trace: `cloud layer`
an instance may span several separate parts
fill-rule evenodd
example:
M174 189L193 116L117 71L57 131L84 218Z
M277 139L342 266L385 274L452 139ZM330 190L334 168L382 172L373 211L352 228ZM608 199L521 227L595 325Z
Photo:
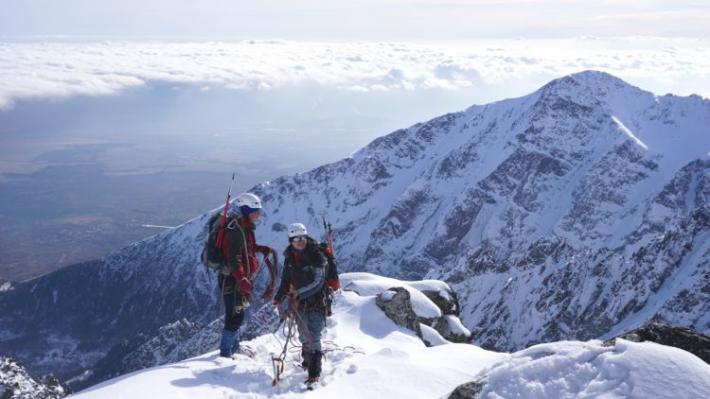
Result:
M368 91L444 89L455 90L480 88L478 101L489 101L496 88L511 87L523 94L553 78L581 70L592 69L607 71L642 87L660 94L668 92L684 95L694 93L710 98L710 39L660 39L638 38L608 39L578 38L580 39L484 41L438 45L421 45L402 43L324 43L281 41L201 42L108 42L74 43L60 42L0 43L0 109L7 109L16 101L41 98L58 99L79 95L111 95L133 87L154 83L201 85L208 89L216 86L242 90L268 90L291 85L314 84L345 90Z

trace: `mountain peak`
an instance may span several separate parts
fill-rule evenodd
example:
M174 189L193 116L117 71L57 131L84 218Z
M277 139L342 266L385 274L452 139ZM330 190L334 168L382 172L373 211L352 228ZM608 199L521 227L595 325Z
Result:
M559 97L569 99L574 99L575 102L586 105L591 105L599 102L606 103L615 103L620 102L626 104L632 98L646 98L642 103L652 102L655 97L652 93L643 90L626 82L619 78L605 72L591 70L587 70L569 75L553 80L542 87L539 91L543 97Z
M582 87L585 88L612 87L621 88L633 86L617 77L605 72L593 70L586 70L558 78L551 81L542 88Z

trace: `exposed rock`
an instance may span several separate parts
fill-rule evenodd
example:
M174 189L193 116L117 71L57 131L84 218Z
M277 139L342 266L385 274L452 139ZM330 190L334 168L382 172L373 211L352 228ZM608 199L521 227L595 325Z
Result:
M636 342L642 342L649 341L668 346L673 346L694 354L710 365L710 337L688 328L671 326L658 323L654 323L625 333L617 337ZM615 339L605 342L605 344L614 345Z
M439 291L428 290L420 291L441 310L441 317L423 317L415 311L410 292L413 288L406 289L402 287L392 287L376 296L376 303L390 319L398 325L414 331L428 346L440 344L441 338L451 342L464 343L470 342L472 335L470 331L466 329L456 315L452 314L458 307L453 290L446 291L449 298L445 298ZM422 325L433 330L424 335Z
M448 397L450 399L477 399L483 388L483 383L476 381L471 381L458 386Z
M455 315L443 315L440 319L436 320L433 326L446 340L457 343L468 343L472 340L473 336L470 330L467 329Z
M443 314L448 315L460 316L460 311L458 299L456 293L449 287L446 293L447 297L441 295L443 294L439 291L425 290L420 291L425 295L438 306L441 310Z
M32 378L21 365L11 358L5 357L0 357L0 399L60 399L67 395L59 382L54 376L50 375L42 377L39 382Z
M418 316L413 311L409 293L405 288L399 287L394 287L377 295L376 300L376 305L396 324L416 332L418 336L421 336L421 331L419 326L420 320Z

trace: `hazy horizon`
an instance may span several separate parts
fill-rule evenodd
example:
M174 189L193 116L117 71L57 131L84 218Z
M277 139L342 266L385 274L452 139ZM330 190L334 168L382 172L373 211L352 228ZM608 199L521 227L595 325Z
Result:
M208 0L197 2L182 0L133 0L93 2L84 0L67 0L60 3L50 0L4 0L4 13L0 14L0 36L78 35L146 37L167 36L230 37L241 39L265 39L277 37L289 40L315 40L334 39L357 40L431 40L497 38L558 38L584 35L603 37L639 35L669 37L692 37L701 38L710 36L710 3L694 0L683 0L670 3L658 0L583 0L574 2L559 0L450 0L443 2L432 0L365 0L347 3L319 0L246 2L225 0Z

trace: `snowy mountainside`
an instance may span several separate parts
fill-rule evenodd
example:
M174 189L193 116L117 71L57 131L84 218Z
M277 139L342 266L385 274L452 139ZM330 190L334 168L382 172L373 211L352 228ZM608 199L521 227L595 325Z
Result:
M317 226L321 214L328 215L336 229L337 250L346 270L362 270L408 278L440 278L452 284L461 297L463 321L478 332L476 342L487 347L512 349L543 341L610 336L654 320L692 327L702 332L710 331L710 101L697 97L654 96L605 73L584 72L553 81L531 95L446 115L382 137L346 160L291 177L280 178L257 188L270 211L264 223L277 233L288 220L300 220Z
M258 351L254 359L239 355L234 360L219 358L214 351L180 362L133 373L98 385L72 396L78 399L129 397L133 399L246 397L253 398L331 397L348 398L429 398L446 397L458 386L468 381L476 381L488 397L666 397L703 398L710 394L710 366L691 354L678 349L650 343L637 343L621 340L607 347L600 341L580 342L572 341L543 344L512 354L491 352L472 345L449 343L428 347L410 330L395 325L376 305L376 297L391 287L403 286L414 292L433 286L438 282L400 282L365 273L343 274L344 291L336 297L334 315L328 320L323 342L326 355L321 382L314 392L304 393L302 383L307 373L294 365L300 360L298 347L288 354L288 362L281 381L272 387L273 371L270 356L280 353L284 337L280 334L266 334L245 343Z
M381 137L346 159L292 176L283 177L253 188L262 197L266 212L256 233L259 241L281 250L286 244L285 226L295 221L305 222L314 236L320 236L321 216L327 216L334 228L336 247L341 271L367 271L404 279L435 278L448 281L459 295L462 321L476 333L476 343L491 348L518 349L535 342L608 337L654 320L710 332L710 172L710 101L697 97L655 96L605 73L585 72L555 80L528 96L470 108L462 112L448 114ZM0 351L21 358L34 373L62 369L69 375L96 362L114 345L139 333L156 334L159 328L182 319L206 325L220 315L214 279L198 262L211 211L179 227L124 248L99 261L67 268L0 293Z
M207 273L198 261L205 232L199 222L194 221L176 230L163 233L125 247L101 260L71 266L34 280L17 285L13 290L0 295L0 352L20 358L32 374L53 372L63 380L91 366L104 357L111 347L140 333L155 335L159 328L184 318L204 325L219 317L219 304L216 289L216 277Z

